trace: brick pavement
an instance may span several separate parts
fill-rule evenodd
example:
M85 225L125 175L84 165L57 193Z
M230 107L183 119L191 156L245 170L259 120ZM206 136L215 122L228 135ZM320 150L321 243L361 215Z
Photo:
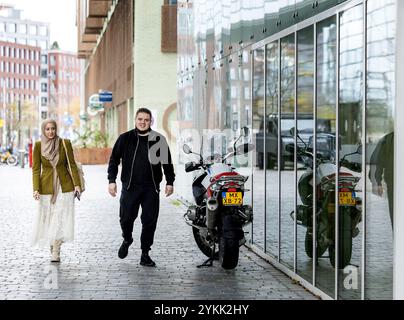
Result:
M125 261L117 258L117 252L121 242L118 214L119 210L119 199L110 197L107 193L106 166L88 166L84 168L87 185L87 189L80 202L76 204L76 238L74 243L62 245L61 264L50 264L48 249L31 248L29 244L30 233L32 229L32 220L37 204L32 198L31 173L29 169L14 168L3 166L0 169L0 236L0 299L155 299L159 300L216 299L266 299L318 299L246 248L242 248L238 267L231 271L224 271L216 261L214 267L205 269L197 269L196 266L205 260L205 256L199 251L193 239L191 229L182 219L182 210L172 205L168 199L162 198L160 216L154 246L150 254L157 264L157 268L146 268L139 265L140 249L140 219L135 222L134 242ZM52 288L50 281L53 275L56 280L57 288Z

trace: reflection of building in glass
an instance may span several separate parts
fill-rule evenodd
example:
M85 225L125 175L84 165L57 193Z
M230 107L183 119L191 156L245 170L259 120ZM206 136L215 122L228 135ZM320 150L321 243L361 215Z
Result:
M396 0L368 0L366 8L363 1L253 1L228 0L219 5L214 1L179 1L179 27L178 96L180 128L219 129L224 141L231 141L231 134L222 130L229 128L235 131L246 125L251 128L251 138L256 148L248 166L239 168L253 177L252 196L245 200L254 207L254 221L249 237L249 246L256 252L287 271L291 277L305 281L309 289L318 288L324 296L336 299L391 299L393 295L393 241L391 225L384 223L390 220L388 198L380 196L382 188L389 189L382 181L376 194L367 175L370 169L369 161L378 141L392 131L394 123L394 58ZM344 283L344 270L353 267L358 276L356 286L348 289ZM307 159L315 153L316 159ZM359 205L364 198L367 202Z

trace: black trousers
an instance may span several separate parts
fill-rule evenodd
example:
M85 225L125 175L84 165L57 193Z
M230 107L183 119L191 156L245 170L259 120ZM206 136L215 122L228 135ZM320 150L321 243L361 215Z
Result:
M138 215L139 207L140 205L142 209L141 220L142 224L141 241L141 247L142 251L149 251L153 244L155 231L156 229L159 212L159 192L158 194L153 186L141 186L135 185L129 190L122 189L120 201L120 221L123 238L127 241L131 240L133 231L134 223Z

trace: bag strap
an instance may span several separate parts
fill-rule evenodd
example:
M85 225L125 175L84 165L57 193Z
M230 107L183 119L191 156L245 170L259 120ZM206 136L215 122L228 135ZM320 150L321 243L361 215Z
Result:
M68 164L68 170L71 177L74 185L75 185L73 176L71 167L70 162L68 155L66 146L65 141L65 139L62 139L63 144L67 160Z

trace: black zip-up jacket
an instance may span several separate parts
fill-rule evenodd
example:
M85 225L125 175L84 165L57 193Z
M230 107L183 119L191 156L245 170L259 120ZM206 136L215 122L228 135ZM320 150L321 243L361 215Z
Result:
M120 135L113 148L108 167L108 177L109 183L116 183L116 180L118 172L118 167L122 159L122 170L121 175L122 187L128 190L134 182L132 179L135 159L139 141L137 128ZM149 149L148 155L152 171L153 181L156 191L159 191L159 185L162 181L163 175L162 169L163 169L167 184L173 186L175 175L171 155L168 144L164 136L155 131L151 130L148 136L148 141Z

